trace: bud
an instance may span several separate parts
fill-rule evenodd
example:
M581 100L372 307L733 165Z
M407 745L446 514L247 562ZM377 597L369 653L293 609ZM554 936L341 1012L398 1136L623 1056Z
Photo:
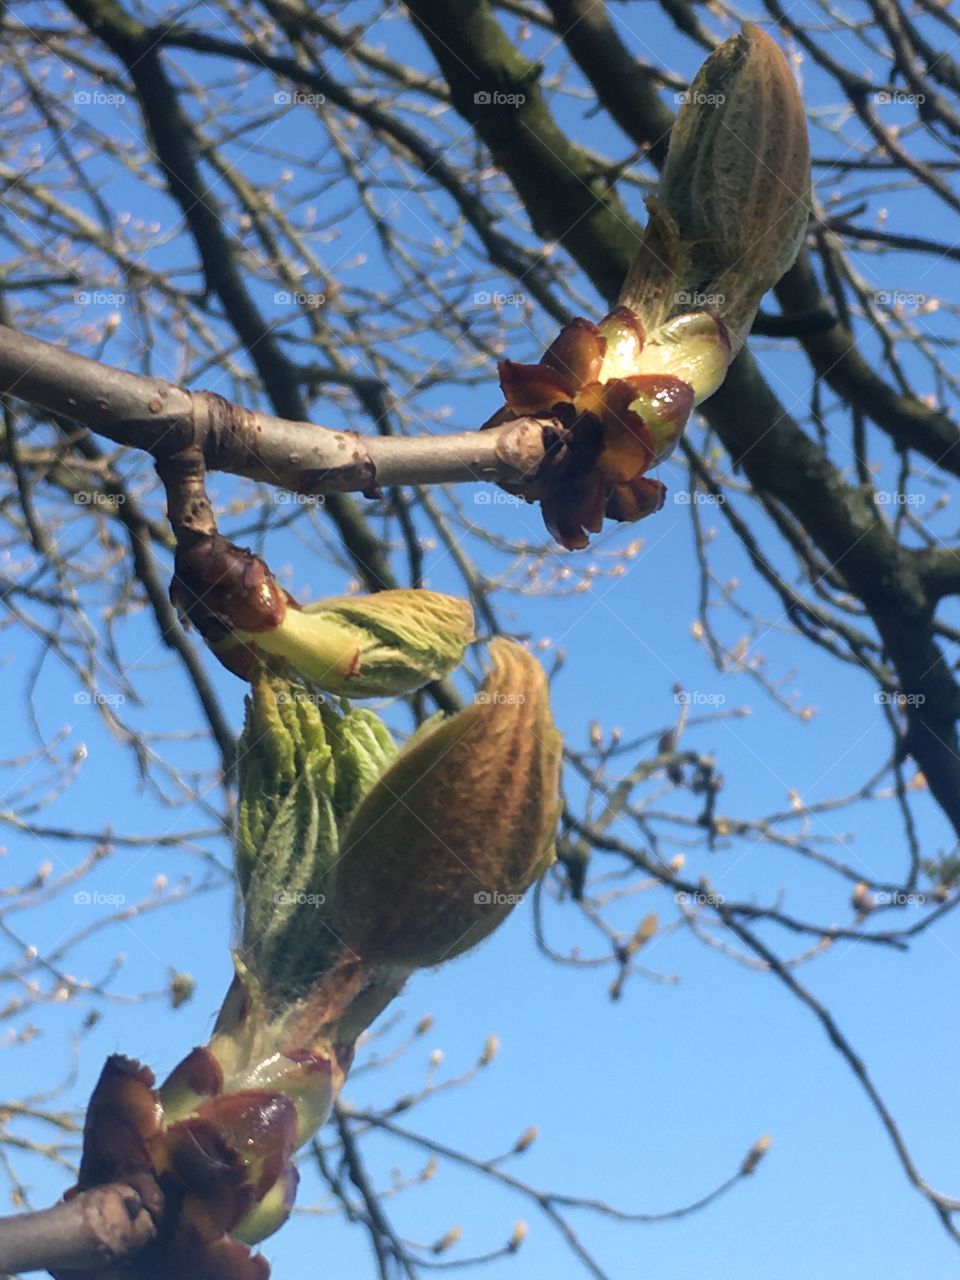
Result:
M554 859L553 843L559 808L558 794L561 742L551 717L546 677L539 663L520 646L498 638L489 645L493 666L472 707L419 731L362 801L342 834L336 874L334 931L363 962L414 968L435 965L470 948L494 930L522 894Z
M762 1135L754 1144L743 1160L740 1170L741 1177L751 1175L769 1150L772 1145L772 1138L768 1135Z
M440 1255L446 1252L457 1243L462 1238L463 1230L459 1225L455 1225L448 1230L444 1235L432 1245L432 1252L436 1255Z
M859 882L855 887L851 896L851 905L858 914L865 916L875 909L876 903L874 896L865 882Z
M659 340L652 333L674 314L703 308L702 297L727 328L735 355L749 331L761 299L792 265L803 242L810 206L810 169L806 119L796 83L780 48L760 27L747 23L741 32L717 47L701 67L675 123L643 247L626 280L619 302L637 312L655 346Z
M667 376L688 385L692 393L691 408L707 398L722 384L733 356L730 332L718 318L705 312L693 312L677 316L655 330L637 361L637 369L652 379Z
M522 1133L515 1143L513 1149L513 1154L521 1154L530 1148L539 1136L539 1128L535 1125L531 1125Z
M525 1220L518 1220L515 1225L507 1246L508 1251L515 1252L520 1248L528 1233L528 1228Z
M376 715L361 708L344 713L297 683L262 671L255 679L238 748L239 795L236 848L238 881L244 897L243 944L245 961L265 989L267 1001L305 986L329 964L341 945L328 924L333 910L331 873L338 856L339 830L398 752L390 734Z
M399 589L368 596L334 598L303 607L278 584L262 559L214 534L178 550L171 596L184 617L198 627L213 652L230 671L252 682L262 666L290 672L336 695L362 697L395 695L409 692L447 674L458 665L474 636L472 612L466 601L431 591Z
M352 697L384 696L406 693L449 673L458 665L474 636L472 611L467 601L426 590L396 589L367 596L334 598L300 608L289 608L279 626L251 637L262 652L284 659L301 677L335 694Z
M494 1059L499 1051L500 1044L499 1039L495 1034L492 1033L487 1036L482 1054L478 1062L478 1066L484 1067L490 1064Z
M634 954L656 935L659 925L658 916L656 912L647 914L635 931L626 947L627 955Z
M545 524L556 540L569 549L584 548L606 518L632 522L660 510L666 493L663 484L644 475L673 451L694 407L716 391L749 331L762 297L793 263L803 241L810 204L810 168L804 109L788 65L776 44L758 28L748 23L740 34L720 45L705 62L676 121L657 195L648 200L649 222L615 308L597 325L579 317L564 328L537 366L501 362L500 379L507 406L486 425L497 426L514 415L551 418L546 455L532 481L511 490L541 503Z

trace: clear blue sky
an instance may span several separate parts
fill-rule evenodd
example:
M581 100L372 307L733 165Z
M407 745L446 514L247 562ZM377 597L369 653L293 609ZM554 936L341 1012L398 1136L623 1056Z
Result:
M771 1133L774 1146L754 1178L701 1214L674 1224L617 1226L581 1213L573 1219L612 1277L675 1280L807 1280L811 1275L936 1280L955 1272L956 1251L908 1182L865 1096L812 1017L772 977L743 968L679 930L654 941L643 959L676 982L631 981L618 1004L607 999L610 970L558 968L536 952L529 902L480 950L412 982L394 1007L405 1016L393 1040L429 1011L437 1022L400 1062L350 1082L344 1096L357 1105L379 1105L420 1085L433 1049L444 1051L437 1079L468 1069L491 1032L502 1041L498 1059L467 1086L441 1095L400 1121L482 1158L500 1154L532 1123L540 1127L538 1142L507 1169L545 1189L606 1199L625 1210L655 1213L696 1198L730 1175L759 1134ZM774 675L818 714L807 724L774 705L745 675L718 676L691 633L699 588L688 509L669 500L664 511L638 529L607 529L589 557L642 535L645 545L624 576L560 601L513 598L517 630L549 639L567 655L554 687L558 721L573 743L584 743L590 719L631 734L656 731L674 720L673 683L753 709L750 718L713 722L691 733L690 744L715 753L726 781L719 811L745 816L787 806L791 787L810 801L844 793L883 760L889 743L872 685L789 635L777 600L759 584L717 517L717 563L742 581L742 602L771 624L757 645ZM801 977L830 1009L870 1068L921 1169L938 1189L960 1193L953 1083L960 1045L953 993L960 971L960 928L949 916L902 954L840 944L801 970ZM99 1025L85 1037L66 1101L82 1106L107 1052L139 1057L162 1077L192 1044L204 1040L228 979L232 900L225 888L92 937L70 965L83 975L104 971L118 949L127 957L117 990L159 989L170 965L196 975L197 995L176 1014L162 1004L105 1006ZM436 1179L387 1202L400 1234L430 1242L462 1222L464 1251L481 1252L504 1243L518 1217L530 1224L528 1241L497 1273L523 1280L584 1274L556 1232L536 1208L443 1161ZM70 744L84 743L89 756L76 784L47 813L50 824L132 832L205 826L204 815L166 812L138 786L130 763L90 707L76 704L76 678L48 663L38 702L39 725L47 735L68 724ZM848 887L765 845L690 855L689 869L728 895L774 901L805 918L849 922ZM366 1234L335 1217L297 1218L264 1246L279 1278L373 1276ZM144 614L123 625L123 642L140 665L138 724L175 731L196 722L191 696ZM41 1010L39 1038L3 1048L5 1095L52 1087L66 1075L76 1005ZM847 856L893 879L906 860L902 832L890 806L873 805L814 820L814 833L856 833ZM203 875L196 858L151 848L115 855L87 886L137 902L158 876ZM691 76L700 56L651 5L611 5L636 52ZM10 629L0 636L8 693L4 756L13 757L37 742L18 695L37 653L35 642ZM313 555L309 535L272 537L265 551L315 596L341 591L346 577ZM918 277L914 258L859 261L870 287L948 295L953 273L940 263L933 278ZM7 840L7 880L20 879L49 857L59 870L81 852L55 841L27 841L12 832ZM69 894L16 926L41 951L87 917ZM380 1137L366 1146L379 1186L417 1172L427 1155ZM492 369L486 391L434 394L452 405L451 428L473 427L500 402ZM788 408L807 390L793 357L756 346ZM536 508L477 505L477 518L539 538ZM546 912L554 944L596 946L570 906ZM67 1185L54 1169L13 1154L39 1205ZM864 224L886 207L891 225L914 226L918 199L891 192L871 198ZM429 65L427 55L396 16L379 33L390 53ZM840 117L837 94L804 64L804 92L829 122ZM626 928L651 909L672 918L670 896L657 890L634 899L617 917ZM921 841L930 856L951 843L941 818L921 807ZM209 663L234 724L241 719L241 686ZM617 132L594 120L592 145L617 156L627 151ZM430 586L455 583L442 550L427 557ZM925 231L953 242L957 230L925 208ZM306 1160L299 1204L313 1204L320 1187ZM533 358L548 327L541 321L516 359ZM372 231L362 241L373 283L378 260ZM838 143L818 129L813 151L837 154ZM662 474L673 493L686 484L677 463ZM895 487L893 461L878 447L883 482ZM557 108L572 123L591 104L566 102ZM190 20L216 30L214 11L200 6ZM171 220L170 203L158 196L150 216ZM105 357L123 364L123 331ZM184 745L184 765L212 758ZM109 193L119 210L131 195L118 186ZM229 393L212 370L202 385ZM820 11L801 3L793 12L811 19ZM743 624L726 618L728 639ZM823 200L835 188L820 175ZM951 530L949 508L936 532ZM62 339L72 343L66 311Z

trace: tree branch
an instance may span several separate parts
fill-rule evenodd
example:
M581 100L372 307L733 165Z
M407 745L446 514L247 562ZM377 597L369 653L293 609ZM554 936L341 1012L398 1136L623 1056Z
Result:
M161 380L121 371L0 326L0 391L71 420L119 444L147 451L159 460L174 460L199 451L206 470L227 472L310 496L359 491L373 496L380 486L484 481L519 486L532 484L545 453L544 430L551 421L528 417L485 431L412 437L366 436L253 412L209 392L193 392Z
M109 1280L109 1273L102 1269L135 1255L155 1239L163 1206L162 1194L152 1179L150 1185L139 1190L129 1183L116 1183L99 1186L44 1210L0 1219L0 1272L24 1272L40 1270L63 1273L95 1267L104 1280Z

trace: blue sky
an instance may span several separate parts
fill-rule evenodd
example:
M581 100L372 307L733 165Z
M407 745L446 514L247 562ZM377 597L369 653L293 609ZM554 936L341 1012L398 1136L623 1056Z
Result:
M556 967L537 952L529 901L480 950L412 981L394 1007L404 1020L376 1048L382 1052L429 1012L437 1021L396 1063L351 1080L344 1095L354 1106L378 1106L423 1084L433 1050L444 1053L435 1080L469 1069L493 1032L502 1044L496 1060L469 1083L402 1115L399 1122L483 1159L502 1154L531 1123L540 1131L530 1151L503 1166L540 1189L601 1198L627 1211L656 1213L697 1198L731 1174L759 1134L770 1133L774 1145L754 1177L699 1215L672 1224L618 1225L580 1212L571 1218L610 1276L708 1280L902 1275L937 1280L955 1266L955 1249L906 1179L867 1099L814 1020L770 975L748 970L681 930L653 940L642 959L671 981L633 979L619 1002L609 1000L610 969ZM631 735L659 731L676 717L673 684L752 710L750 717L713 720L689 732L689 743L715 754L726 781L720 811L745 816L788 806L790 788L812 802L853 789L885 758L889 740L871 682L798 641L785 627L779 602L759 583L716 512L701 512L716 528L715 563L741 582L742 603L769 623L752 642L768 673L817 714L806 723L777 705L745 674L718 675L692 631L699 589L689 508L670 499L662 513L637 529L608 528L584 558L604 565L604 554L640 536L644 544L623 575L559 600L516 596L502 603L518 630L565 652L553 689L558 722L573 744L584 745L590 720ZM951 997L960 967L960 931L951 915L916 940L908 955L841 943L801 968L798 975L829 1008L871 1070L923 1173L939 1190L958 1190L957 1122L949 1091L960 1043ZM160 1003L102 1005L100 1022L84 1036L64 1104L83 1105L107 1052L135 1055L163 1076L192 1044L204 1041L228 978L233 897L222 887L91 937L70 960L73 972L100 973L123 951L119 993L162 988L169 965L197 977L196 997L176 1013ZM39 726L47 736L66 725L68 746L84 744L87 759L76 781L45 815L50 824L126 832L194 829L211 823L204 813L165 810L139 784L131 763L91 706L76 703L76 677L48 661L37 697ZM529 1239L499 1273L520 1278L585 1274L537 1207L443 1160L435 1178L387 1201L400 1235L430 1243L456 1223L464 1226L463 1253L497 1248L523 1217ZM688 851L690 878L704 873L725 895L775 901L802 918L849 923L848 885L769 845L743 843L716 852ZM264 1247L279 1277L374 1275L366 1234L333 1215L309 1219L321 1187L306 1160L299 1201L302 1212ZM127 712L141 725L176 732L197 722L192 695L142 612L120 628L145 705ZM41 1036L4 1047L6 1094L52 1088L67 1075L71 1036L88 1004L80 1000L7 1021L19 1032L36 1020ZM845 856L893 879L905 863L904 837L891 805L880 802L814 818L813 835L853 835ZM116 853L85 885L133 903L150 893L157 875L202 881L208 870L188 853L152 847ZM954 242L956 231L932 203L900 191L869 192L819 172L821 199L868 200L863 225L887 208L888 221ZM265 553L315 596L344 590L346 575L323 559L315 532L302 522L297 532L268 536ZM692 76L701 55L645 5L611 5L636 52ZM36 732L17 697L37 656L37 641L12 628L0 636L8 681L7 758L36 745ZM870 287L949 297L953 268L895 255L877 259L859 255L857 263ZM96 910L67 896L11 925L42 952ZM425 407L449 403L451 430L476 426L500 401L492 368L484 389L439 388L422 396ZM20 880L49 857L60 870L87 850L8 833L7 879ZM377 1135L364 1146L379 1185L417 1173L428 1157L411 1146ZM759 341L754 347L787 407L801 413L808 386L795 355ZM542 536L536 508L476 504L472 518L538 541ZM598 945L570 905L546 905L550 939L560 948ZM43 1162L12 1154L38 1205L63 1190L67 1178ZM827 127L843 120L837 91L803 63L804 92ZM649 910L672 919L670 895L654 889L615 907L616 922L628 930ZM395 16L376 33L391 53L430 66L423 48ZM167 199L113 183L117 209L136 195L140 216L173 222ZM920 802L920 838L930 857L952 844L942 818ZM370 257L356 280L373 285L379 265L371 232L345 218L346 238ZM208 663L233 724L241 724L241 687ZM207 747L183 742L167 753L183 768L213 765ZM444 552L429 550L429 585L452 589L457 581ZM534 359L552 325L535 314L517 359ZM627 149L614 129L594 119L590 144L617 156ZM558 115L580 134L589 101L557 100ZM876 441L877 486L895 487L895 459ZM843 418L828 415L837 465L849 463ZM154 263L192 260L177 240L157 247ZM927 332L957 334L944 312L915 320ZM685 490L685 474L675 461L661 475L674 495ZM814 154L837 154L837 141L821 127L813 135ZM731 642L746 626L727 609L718 625ZM778 557L771 526L752 513L751 526ZM60 338L80 351L83 346L65 309ZM125 363L125 321L105 359ZM934 390L925 366L907 359L921 392ZM930 523L938 537L953 532L949 506ZM910 486L930 504L940 492L927 477ZM400 192L391 216L420 223ZM216 30L213 12L201 6L191 20ZM185 58L181 65L209 76L206 60ZM231 394L210 370L201 385ZM312 186L306 158L293 183ZM293 120L283 146L302 145ZM216 491L227 500L235 486L219 477ZM821 11L799 3L794 15L810 19ZM317 419L335 425L338 411L324 407ZM369 6L345 6L359 22ZM225 841L205 845L225 860ZM153 353L158 373L170 353Z

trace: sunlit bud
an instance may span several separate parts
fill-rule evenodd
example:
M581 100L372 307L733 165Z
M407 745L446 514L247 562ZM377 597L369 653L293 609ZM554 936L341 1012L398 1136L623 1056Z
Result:
M851 905L857 913L865 915L874 909L876 904L874 896L864 882L860 882L855 887L851 896Z
M500 1044L499 1039L496 1035L491 1033L487 1038L478 1065L484 1067L490 1064L494 1059L499 1051Z
M524 1152L530 1148L539 1136L539 1128L535 1125L531 1125L521 1134L514 1145L513 1151L516 1155Z
M742 1177L752 1174L772 1145L772 1139L770 1135L762 1135L757 1140L745 1157L740 1170Z
M643 327L635 313L626 306L618 306L603 319L598 327L599 332L606 341L606 348L597 380L605 383L612 379L627 377L637 372L645 337Z
M659 925L658 915L650 912L642 921L635 931L626 948L628 954L633 954L644 946L657 932Z
M195 979L189 973L175 972L170 975L169 992L172 1008L178 1009L190 1001L195 991L196 985Z
M463 1232L462 1227L455 1225L442 1237L432 1245L432 1252L438 1255L446 1252L457 1243L462 1238Z
M551 717L547 681L541 665L520 646L500 638L489 645L493 666L470 708L426 728L414 737L361 803L342 834L335 886L335 932L363 961L423 968L465 951L491 933L551 861L559 806L558 791L561 743Z
M217 657L234 673L252 681L261 667L286 663L286 670L336 695L358 697L403 694L445 675L457 666L474 635L472 612L466 601L430 591L400 589L367 596L331 598L302 608L274 579L264 560L214 534L178 551L171 594L182 615L197 626Z
M528 1227L525 1221L518 1220L508 1243L507 1247L510 1252L514 1252L520 1247L527 1236L528 1232Z
M639 358L636 371L648 374L666 374L689 385L693 393L690 408L709 397L723 382L732 358L731 340L726 326L714 316L705 312L695 312L677 316L655 330Z
M779 47L759 27L747 23L741 32L717 47L699 70L673 127L668 155L656 197L649 202L651 215L643 246L629 273L619 301L637 311L648 333L648 344L657 342L654 332L675 313L711 309L729 329L733 355L745 341L762 297L793 264L804 238L810 205L810 165L805 113L794 77Z
M279 626L249 637L261 652L284 659L294 673L332 693L355 698L406 693L450 672L461 662L467 645L474 639L472 610L464 600L428 591L399 589L366 596L334 598L301 608L289 608Z

